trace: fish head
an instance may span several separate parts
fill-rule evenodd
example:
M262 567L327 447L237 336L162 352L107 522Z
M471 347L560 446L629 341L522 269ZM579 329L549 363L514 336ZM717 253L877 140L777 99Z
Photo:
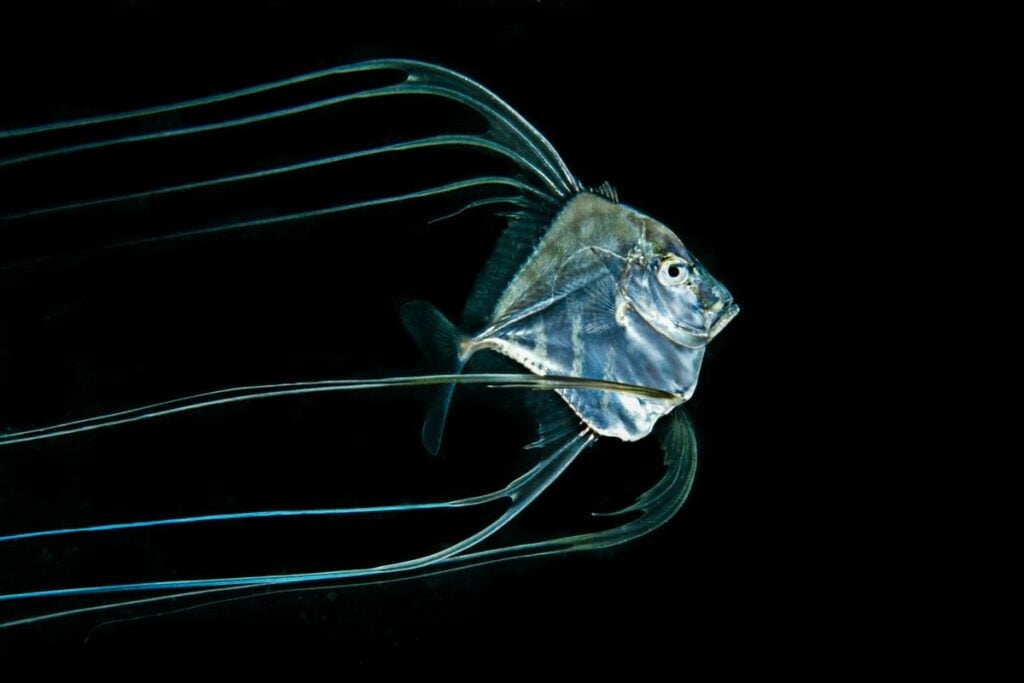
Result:
M644 216L641 237L629 255L621 276L619 287L624 300L649 324L661 334L677 344L690 348L701 348L713 339L740 310L729 291L702 266L674 233L661 223Z

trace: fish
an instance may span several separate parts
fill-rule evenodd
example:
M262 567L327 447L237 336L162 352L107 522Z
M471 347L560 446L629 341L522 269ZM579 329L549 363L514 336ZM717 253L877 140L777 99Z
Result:
M519 243L542 227L543 235L501 294L479 333L464 335L431 305L421 302L407 306L402 314L407 327L430 356L451 361L447 370L456 373L480 350L494 350L537 374L597 379L656 388L670 396L656 397L565 387L555 390L594 434L633 442L649 435L656 421L690 398L695 390L706 346L740 311L730 292L697 261L676 235L663 224L616 200L616 193L606 184L600 193L581 191L562 205L549 222L538 209L517 213L503 241ZM453 384L440 394L424 425L423 440L428 450L437 454ZM501 280L496 275L509 255L501 244L471 298L469 317Z
M472 532L431 551L408 550L401 559L329 569L28 586L0 587L0 605L31 604L40 600L98 598L98 603L0 618L0 628L124 608L157 607L172 599L202 601L255 591L387 581L516 559L603 548L627 542L659 528L679 510L692 488L697 459L694 430L682 406L694 394L706 347L740 311L730 292L709 273L668 226L621 202L610 182L591 188L577 180L550 142L503 99L469 77L439 65L404 59L377 59L190 100L88 118L0 131L0 172L18 180L22 168L66 171L65 164L81 156L100 158L109 169L119 154L142 155L157 146L244 132L303 118L355 103L434 99L456 104L485 121L485 131L430 134L347 151L273 161L261 168L198 169L148 187L131 175L124 189L104 189L96 196L79 195L76 184L59 185L43 172L44 192L10 195L0 213L0 234L42 234L39 245L5 252L0 275L42 277L70 256L75 262L112 255L128 260L140 250L236 235L439 198L458 200L456 210L436 221L489 210L507 222L471 290L457 326L431 304L416 299L402 307L400 320L434 367L432 373L260 383L216 389L42 426L0 432L1 458L32 458L35 451L20 445L79 438L84 434L243 403L324 394L363 396L366 392L424 388L434 393L420 435L425 450L439 455L456 385L514 392L529 389L536 400L520 401L538 424L533 463L503 486L483 493L372 505L293 508L234 509L112 521L81 518L59 527L11 528L9 519L0 535L0 548L145 531L235 523L260 524L270 519L363 518L479 509L503 501L505 508ZM585 450L604 438L636 443L656 432L663 456L664 475L622 509L601 514L617 523L602 528L515 542L496 536L546 491ZM513 166L514 172L480 174L389 194L337 201L306 197L289 184L276 203L273 184L355 163L453 149L479 151ZM259 190L243 200L267 202L232 219L197 202L192 224L146 234L131 230L153 205L170 213L211 191L218 198L252 185ZM264 96L353 75L387 76L349 90L275 107ZM93 237L75 231L76 244L56 249L43 229L52 224L92 227L109 224L115 227ZM510 372L477 371L487 359L503 358L517 367ZM565 410L555 410L545 398L557 396ZM110 599L124 593L145 594L131 599ZM153 124L170 114L171 126ZM3 142L15 145L4 155Z

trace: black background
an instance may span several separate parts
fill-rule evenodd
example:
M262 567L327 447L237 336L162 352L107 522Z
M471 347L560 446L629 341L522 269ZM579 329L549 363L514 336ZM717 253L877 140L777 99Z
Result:
M836 312L857 288L846 275L852 244L885 244L886 226L870 222L863 200L890 192L888 176L869 173L880 121L899 88L899 76L878 77L887 39L884 22L863 33L857 18L732 11L716 16L569 3L452 3L427 10L387 4L373 12L268 2L211 10L205 3L107 3L100 9L0 15L4 43L4 127L197 96L372 57L401 56L437 62L475 78L503 97L548 137L584 183L613 182L622 200L670 224L735 295L743 311L712 346L691 408L702 459L693 495L676 519L650 537L614 551L513 564L327 599L321 593L258 599L250 603L117 625L94 632L83 647L173 652L182 645L307 646L330 652L340 670L429 660L446 664L479 659L530 670L541 653L579 664L607 661L663 662L676 670L709 646L741 661L770 641L777 656L842 644L863 580L849 555L833 501L841 488L834 460L846 458L844 444L871 416L848 411L858 391L837 344ZM340 376L353 369L329 340L349 335L390 337L380 344L405 352L397 367L416 356L396 325L383 331L344 316L380 304L393 320L402 297L427 297L455 311L474 273L460 264L486 255L486 244L467 245L472 257L395 246L386 232L358 242L372 252L354 268L365 281L413 274L382 300L369 291L338 291L336 308L320 297L302 304L270 306L278 315L260 346L213 355L184 351L152 376L133 377L133 356L93 355L93 397L74 387L75 372L53 369L32 385L40 396L55 388L64 398L50 405L17 382L35 406L5 395L8 413L26 421L82 412L116 396L119 383L133 398L155 399L208 386L177 379L180 367L219 368L216 386L272 378ZM310 271L329 272L331 243L313 249L316 232L298 232L299 247L276 244L289 233L258 236L241 251L274 277L238 293L238 307L223 327L251 324L274 294L274 278L329 289L330 277L301 281ZM79 648L90 623L0 633L0 642ZM187 333L170 328L140 332L139 339L162 338L152 355L189 347ZM46 368L49 349L27 345L2 357L7 365ZM211 421L202 448L227 447L233 427ZM205 259L182 247L200 276L215 258L243 258L230 244ZM307 338L324 333L322 347L286 343L295 324ZM412 254L435 276L399 265ZM200 321L223 318L215 304L197 312ZM279 364L259 359L278 346L287 354ZM125 282L94 283L97 298ZM120 372L103 387L97 368ZM183 291L201 299L203 285L185 285ZM145 281L146 263L127 270ZM415 438L416 424L396 426L385 422Z

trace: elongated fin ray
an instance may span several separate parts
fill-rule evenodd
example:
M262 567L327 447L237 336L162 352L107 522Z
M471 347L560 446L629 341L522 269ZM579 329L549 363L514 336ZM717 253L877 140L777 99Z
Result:
M585 431L572 437L549 454L525 476L514 482L515 489L505 493L511 504L502 514L476 532L437 552L411 559L367 568L280 575L214 578L208 579L152 581L33 591L0 595L0 602L49 597L94 595L99 594L144 591L191 591L208 588L275 586L386 576L425 569L447 559L461 554L484 541L506 525L539 496L596 437ZM61 616L66 613L54 614L0 623L0 628Z
M452 134L431 136L397 143L253 171L186 183L164 186L158 188L51 206L0 216L0 221L6 222L120 203L265 178L386 154L390 154L434 147L453 146L478 147L506 157L542 181L547 181L547 177L538 169L511 149L488 139L471 135ZM521 182L516 185L525 193L538 193L533 187Z
M344 516L367 515L471 507L485 504L514 496L531 481L537 470L543 467L546 461L542 461L500 490L474 496L445 501L371 506L281 510L265 510L245 512L211 514L130 522L99 524L87 526L51 529L0 535L0 543L20 541L39 538L89 533L98 533L190 524L260 519L323 516ZM561 434L562 442L567 434Z
M405 74L405 80L399 84L379 87L216 122L62 146L0 159L0 168L22 164L56 156L151 140L164 139L256 124L352 101L388 96L425 95L451 100L477 111L488 121L491 130L484 136L505 145L525 166L538 172L559 197L577 192L580 186L551 144L513 108L479 83L446 68L414 60L382 59L343 66L217 95L132 111L0 132L0 139L42 135L46 133L134 119L204 107L284 88L288 86L342 74L393 70Z
M585 388L627 392L642 396L665 399L673 396L656 389L602 380L568 377L500 373L496 374L474 374L422 375L359 380L324 380L256 385L216 390L93 417L0 435L0 447L44 439L72 435L179 413L246 401L316 393L453 384L481 384L489 387L524 388L551 390L562 388Z
M192 237L205 236L252 228L325 217L350 211L442 195L474 188L489 186L505 186L524 193L534 193L535 189L514 178L499 176L481 176L408 193L292 213L213 225L166 234L127 240L105 245L101 249L116 249ZM60 257L58 254L38 257L2 266L0 272L33 265ZM494 198L493 202L499 202L500 198Z
M435 576L514 560L574 552L598 550L622 544L653 532L672 518L686 500L692 488L697 464L697 448L692 426L684 410L677 410L669 417L670 421L660 434L666 469L666 473L655 485L639 496L635 504L620 512L634 511L640 513L631 520L615 527L599 531L558 537L532 542L472 550L445 557L420 568L384 576L371 575L352 581L305 587L300 581L290 588L275 590L280 584L259 584L248 586L215 587L95 605L47 613L0 623L0 628L22 625L92 613L99 613L132 607L158 606L169 602L194 601L187 606L160 612L151 616L202 608L209 605L257 598L270 589L274 595L302 591L338 589L417 579L426 575Z

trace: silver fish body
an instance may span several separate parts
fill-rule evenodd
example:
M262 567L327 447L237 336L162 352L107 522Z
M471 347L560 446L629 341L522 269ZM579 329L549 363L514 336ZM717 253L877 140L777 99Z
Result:
M481 348L495 350L540 375L556 375L605 380L656 388L674 395L665 399L597 389L561 389L557 390L585 424L597 434L632 441L648 436L657 420L690 398L696 386L706 344L739 312L728 291L695 260L675 234L664 225L634 209L586 191L570 199L556 216L548 231L495 306L489 326L461 344L460 355L464 361Z

